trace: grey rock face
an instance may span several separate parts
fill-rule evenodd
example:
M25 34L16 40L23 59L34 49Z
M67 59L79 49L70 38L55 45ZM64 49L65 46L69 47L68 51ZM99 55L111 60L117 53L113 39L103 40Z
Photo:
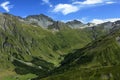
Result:
M119 29L120 29L120 21L117 21L112 24L114 27L109 31L111 32L115 31Z
M48 29L59 30L69 28L69 26L63 22L59 21L55 21L53 24L48 27Z
M32 15L25 18L25 22L26 21L32 24L38 25L44 28L48 28L48 26L53 24L54 21L50 18L49 17L42 14L38 15Z
M112 22L107 22L97 25L98 26L102 27L103 29L104 30L108 32L110 31L110 28L111 30L114 26Z

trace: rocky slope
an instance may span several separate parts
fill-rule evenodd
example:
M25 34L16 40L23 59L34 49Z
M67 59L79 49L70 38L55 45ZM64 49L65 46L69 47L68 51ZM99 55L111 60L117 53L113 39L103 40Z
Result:
M48 28L48 26L53 24L54 22L55 21L51 18L43 14L39 14L41 15L33 15L27 16L24 20L28 22L29 23L40 26L44 28Z
M61 30L70 29L70 27L66 24L63 22L59 21L55 21L52 25L48 26L48 29L57 30Z

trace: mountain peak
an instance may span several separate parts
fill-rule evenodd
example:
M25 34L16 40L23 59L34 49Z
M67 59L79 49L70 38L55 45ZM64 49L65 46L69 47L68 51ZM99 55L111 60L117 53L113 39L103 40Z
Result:
M69 21L66 23L72 23L83 24L81 21L74 19L76 20Z
M84 26L84 25L81 21L77 20L72 20L74 21L69 21L66 23L69 27L74 28L79 28Z
M35 18L33 19L38 19L39 20L41 18L45 18L49 20L53 21L53 19L43 14L38 14L40 15L30 15L26 17L26 19Z
M38 24L36 25L40 26L44 28L47 28L48 26L53 24L54 20L51 18L43 14L38 14L40 15L31 15L26 17L25 20L32 24Z

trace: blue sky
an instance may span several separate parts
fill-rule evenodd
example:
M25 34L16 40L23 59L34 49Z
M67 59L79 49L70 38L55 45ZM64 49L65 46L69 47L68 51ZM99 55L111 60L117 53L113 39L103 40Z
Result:
M76 19L80 20L84 22L92 22L101 23L107 21L114 21L120 19L120 0L0 0L0 12L7 12L18 16L25 17L29 15L38 14L44 14L51 17L56 20L68 21L71 20Z

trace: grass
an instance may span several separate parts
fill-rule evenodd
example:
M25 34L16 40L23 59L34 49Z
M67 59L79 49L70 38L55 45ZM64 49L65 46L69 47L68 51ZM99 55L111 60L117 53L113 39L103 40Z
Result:
M37 77L35 74L31 74L21 75L15 74L17 73L13 70L1 70L0 73L0 80L29 80L29 79Z
M46 78L40 79L41 80L119 80L120 76L119 77L120 74L119 69L120 71L120 66L112 66L110 67L105 67L90 69L92 68L81 68L77 67L70 70L66 70L64 73L60 74L53 75Z
M14 75L9 75L1 79L2 80L28 80L32 78L35 78L37 76L33 74L21 75L16 75L18 74Z

